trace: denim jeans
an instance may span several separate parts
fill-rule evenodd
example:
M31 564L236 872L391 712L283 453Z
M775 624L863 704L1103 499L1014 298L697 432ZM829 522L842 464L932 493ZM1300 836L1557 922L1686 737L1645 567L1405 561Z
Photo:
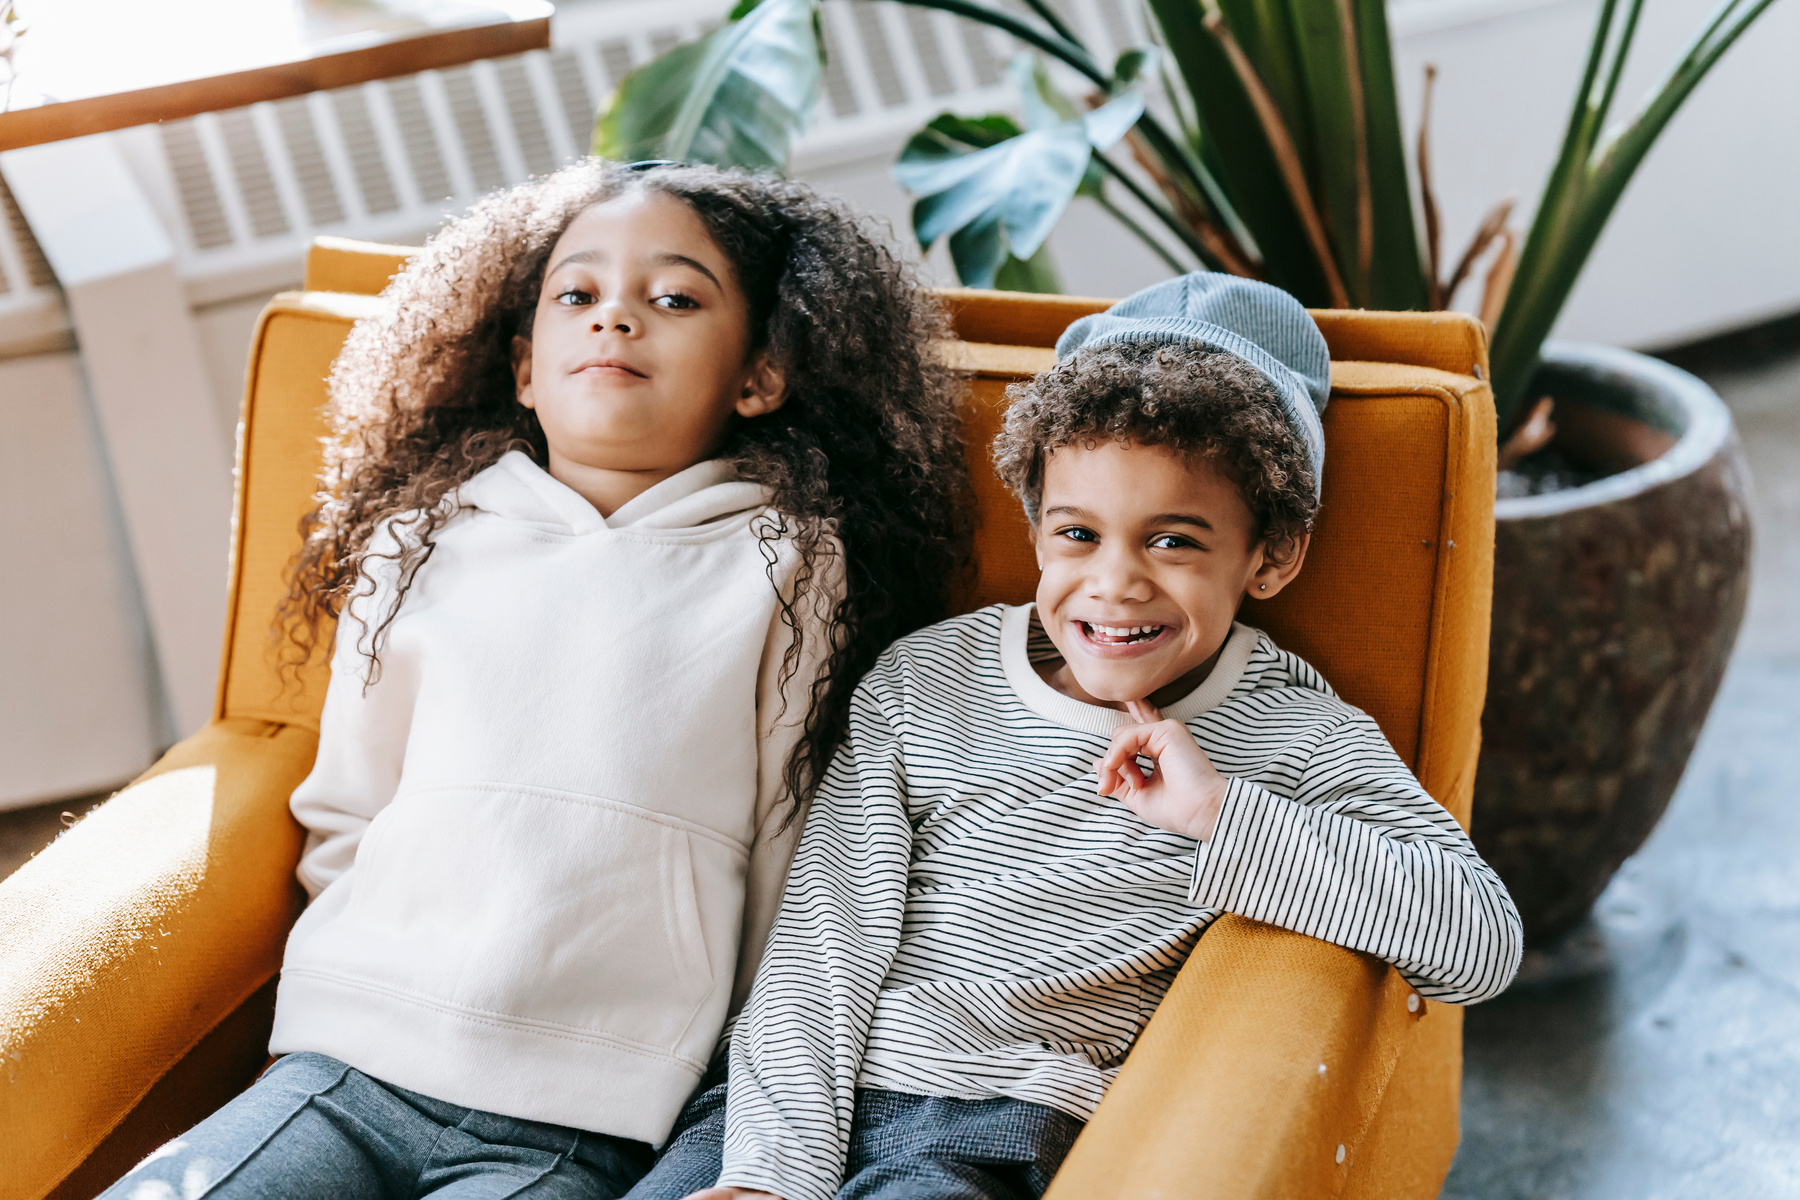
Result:
M394 1087L320 1054L296 1053L277 1060L251 1088L186 1133L159 1148L104 1194L104 1200L220 1200L244 1198L291 1200L499 1200L526 1196L534 1200L617 1200L650 1166L652 1149L644 1143L462 1108Z
M1039 1200L1084 1124L1056 1110L1011 1098L970 1100L914 1095L874 1089L857 1090L845 1178L835 1200ZM694 1191L716 1184L721 1171L727 1092L721 1054L678 1120L670 1141L647 1176L628 1193L627 1200L679 1200Z

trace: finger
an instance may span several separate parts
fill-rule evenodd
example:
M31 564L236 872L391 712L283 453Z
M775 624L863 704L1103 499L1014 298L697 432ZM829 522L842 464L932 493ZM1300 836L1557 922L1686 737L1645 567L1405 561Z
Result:
M1106 754L1101 762L1114 769L1126 762L1134 762L1138 755L1145 752L1144 748L1151 732L1148 727L1140 725L1125 725L1115 730Z
M1162 715L1159 710L1146 699L1127 701L1126 707L1128 712L1138 724L1153 724L1162 720Z
M1114 764L1102 760L1097 766L1096 793L1104 797L1110 797L1132 788L1144 787L1144 777L1133 760Z

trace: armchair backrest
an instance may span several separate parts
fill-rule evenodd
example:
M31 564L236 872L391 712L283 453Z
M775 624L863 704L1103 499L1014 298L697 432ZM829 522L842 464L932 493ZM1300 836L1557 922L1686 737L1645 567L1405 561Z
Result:
M1332 352L1333 394L1324 418L1327 452L1322 510L1305 568L1295 584L1267 602L1247 601L1242 617L1317 666L1346 699L1370 712L1428 790L1467 824L1485 685L1493 551L1494 419L1482 326L1462 314L1314 312ZM242 424L228 619L216 714L316 727L328 668L314 661L283 686L270 631L319 465L326 377L345 335L410 252L404 248L320 238L309 256L305 292L277 296L259 322L248 366ZM949 289L944 292L960 341L949 349L971 378L965 421L978 518L976 574L968 606L1030 600L1037 579L1023 515L990 470L988 450L1006 403L1005 387L1051 365L1054 341L1072 319L1108 306L1104 300Z

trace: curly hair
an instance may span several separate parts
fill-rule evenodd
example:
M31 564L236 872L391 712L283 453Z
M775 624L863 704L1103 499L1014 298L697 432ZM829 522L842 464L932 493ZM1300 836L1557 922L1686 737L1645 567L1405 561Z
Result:
M1289 545L1311 530L1318 509L1313 468L1304 442L1287 419L1277 390L1262 374L1232 354L1195 345L1110 343L1079 351L1042 374L1008 389L1012 401L993 446L995 469L1006 486L1020 499L1035 526L1041 503L1046 455L1061 447L1103 439L1161 446L1210 461L1235 483L1250 510L1263 545L1273 548Z
M783 693L804 654L806 610L834 536L843 553L844 593L831 613L834 644L809 695L804 732L784 768L784 783L796 804L811 794L846 732L852 688L891 641L942 616L948 590L967 563L966 470L958 423L959 387L930 344L948 333L947 319L910 269L866 223L798 182L701 166L666 164L643 169L590 159L486 197L435 234L381 295L379 313L355 325L330 375L325 465L274 631L290 667L310 661L323 647L320 632L363 585L374 588L373 558L395 579L394 600L363 649L375 678L385 634L433 549L433 535L454 512L450 492L514 448L547 465L547 446L536 413L517 402L511 355L514 336L528 339L552 248L575 217L593 205L636 191L672 196L692 208L731 263L748 304L751 343L786 374L787 401L775 412L748 420L735 415L718 452L744 479L768 486L779 521L759 523L773 583L775 537L792 537L801 561L792 596L781 597L781 618L792 634L778 681ZM397 551L371 546L384 523L403 533Z

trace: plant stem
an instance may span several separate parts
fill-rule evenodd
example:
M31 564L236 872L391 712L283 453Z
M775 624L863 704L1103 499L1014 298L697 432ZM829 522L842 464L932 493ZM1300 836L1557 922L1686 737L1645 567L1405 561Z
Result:
M1124 210L1119 207L1102 193L1093 197L1097 203L1155 253L1177 274L1186 274L1191 269L1181 262L1147 230Z
M1316 206L1308 188L1298 151L1277 106L1240 45L1217 13L1207 16L1205 23L1224 50L1228 60L1248 96L1324 278L1334 308L1350 308L1350 300Z
M971 0L900 0L913 6L941 10L989 25L1005 32L1025 43L1066 63L1100 87L1105 88L1111 83L1110 75L1098 66L1084 47L1060 36L1048 34L1015 16Z
M1212 257L1194 233L1173 211L1150 195L1133 179L1097 149L1093 159L1123 186L1149 211L1177 236L1190 251L1205 264ZM1186 269L1162 251L1164 258L1181 273L1186 273Z
M1366 299L1373 260L1374 217L1371 185L1366 103L1364 92L1362 68L1352 0L1338 0L1337 5L1341 33L1344 44L1349 98L1353 117L1354 155L1356 167L1356 261L1358 269L1358 296Z
M1202 208L1211 210L1208 214L1242 243L1248 242L1248 234L1217 181L1195 155L1150 116L1146 114L1139 122L1137 127L1150 147L1171 175L1185 176L1196 199Z
M1603 128L1606 116L1611 106L1636 30L1644 0L1629 0L1624 27L1620 35L1613 62L1603 90L1594 107L1593 123L1596 130Z
M1086 49L1085 44L1081 41L1047 2L1047 0L1025 0L1026 5L1043 20L1060 37L1072 44Z

